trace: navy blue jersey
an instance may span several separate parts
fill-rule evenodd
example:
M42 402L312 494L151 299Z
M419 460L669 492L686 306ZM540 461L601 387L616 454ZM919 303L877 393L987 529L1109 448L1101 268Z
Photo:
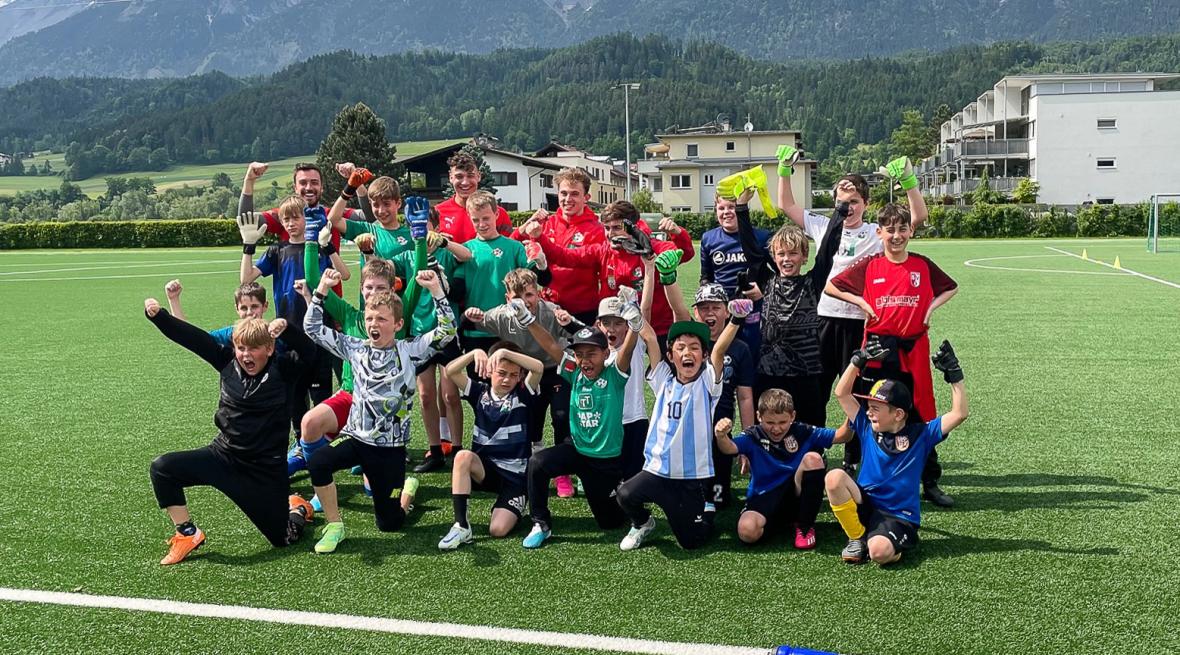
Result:
M304 269L304 256L305 244L293 244L288 241L281 241L269 246L254 264L264 277L272 277L272 288L276 317L286 319L290 325L302 330L304 316L307 309L306 303L302 296L293 289L295 280L305 278ZM320 273L331 267L330 257L320 255Z
M531 442L527 427L530 415L539 398L539 390L531 390L523 382L504 398L496 398L491 394L490 386L487 382L470 378L462 397L473 407L474 421L472 451L488 458L503 472L523 480L531 452Z
M807 452L824 450L832 446L835 435L835 429L816 427L796 421L791 425L782 441L776 442L770 439L760 425L755 425L739 434L734 440L740 454L749 458L751 478L747 492L747 498L760 495L793 481L794 476Z
M735 394L738 386L753 387L756 375L756 368L750 351L746 344L740 339L735 339L732 343L724 358L723 379L723 388L714 411L714 423L722 418L734 419L735 414Z
M701 240L701 280L721 284L729 294L733 296L737 283L737 276L739 272L747 269L747 259L739 239L739 232L727 233L719 226L704 233ZM765 229L754 228L755 238L762 250L766 249L771 233Z
M920 524L919 499L921 475L930 451L945 438L941 426L941 416L926 423L912 423L896 433L875 433L863 406L852 425L862 444L862 463L857 482L876 508L884 513L918 525Z

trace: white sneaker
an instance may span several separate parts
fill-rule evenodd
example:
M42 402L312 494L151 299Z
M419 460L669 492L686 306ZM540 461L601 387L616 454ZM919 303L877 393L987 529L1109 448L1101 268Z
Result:
M620 549L624 551L629 551L637 548L642 545L643 540L653 531L656 525L654 517L649 517L648 521L638 528L632 527L628 533L620 543Z
M456 550L459 546L473 541L473 532L471 528L463 528L456 522L438 544L438 548L443 551Z

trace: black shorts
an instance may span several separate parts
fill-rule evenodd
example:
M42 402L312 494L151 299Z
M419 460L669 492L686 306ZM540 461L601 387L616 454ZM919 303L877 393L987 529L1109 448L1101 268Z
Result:
M793 477L777 487L757 496L748 497L742 510L743 514L748 511L756 512L764 516L767 520L765 531L769 531L794 524L798 513L798 498Z
M454 338L445 345L440 351L436 351L434 355L417 366L416 373L420 374L436 365L445 367L445 365L462 355L458 339Z
M524 475L515 474L501 469L490 459L481 454L477 454L484 470L484 479L480 482L473 481L473 489L498 494L492 509L502 508L511 511L518 519L522 517L526 505L527 493L527 483Z
M919 541L917 525L891 515L885 514L875 507L867 494L861 489L863 502L858 505L858 516L861 522L866 527L865 542L875 536L882 536L890 540L896 552L901 553L916 547Z
M821 365L824 379L831 380L839 377L847 366L852 353L859 348L863 342L865 329L865 320L859 319L843 318L820 316L818 331ZM830 388L823 391L830 394Z

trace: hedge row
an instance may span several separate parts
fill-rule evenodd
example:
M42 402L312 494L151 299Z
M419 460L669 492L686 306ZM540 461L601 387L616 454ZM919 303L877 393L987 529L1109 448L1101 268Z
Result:
M954 238L1049 237L1090 237L1145 236L1150 207L1146 203L1135 205L1097 205L1070 210L1058 207L1036 208L1013 205L978 205L970 207L951 207L939 205L931 207L929 221L919 236ZM193 219L188 220L115 221L111 222L46 222L0 225L0 249L49 248L132 248L218 246L238 245L240 238L234 221L222 219ZM713 213L673 215L673 219L696 238L717 225ZM1180 235L1180 205L1171 203L1161 207L1161 234ZM782 226L785 219L781 216L771 219L761 212L752 212L752 219L756 225L772 230ZM521 224L532 212L511 212L514 223Z

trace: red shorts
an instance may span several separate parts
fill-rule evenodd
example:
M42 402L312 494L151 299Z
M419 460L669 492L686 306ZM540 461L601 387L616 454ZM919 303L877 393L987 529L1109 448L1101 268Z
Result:
M350 392L344 390L340 390L322 403L331 409L335 416L337 424L337 432L328 433L326 436L329 440L336 437L339 430L343 428L346 424L353 399Z

